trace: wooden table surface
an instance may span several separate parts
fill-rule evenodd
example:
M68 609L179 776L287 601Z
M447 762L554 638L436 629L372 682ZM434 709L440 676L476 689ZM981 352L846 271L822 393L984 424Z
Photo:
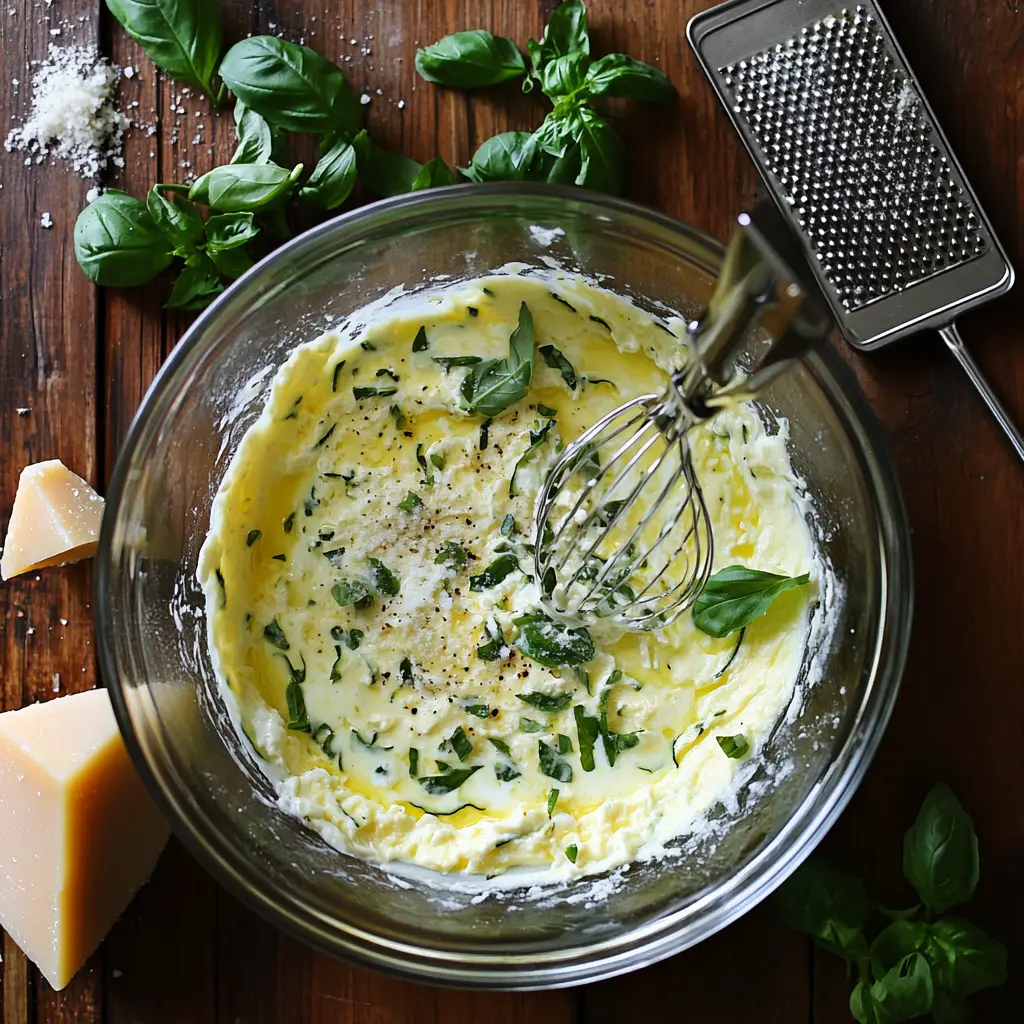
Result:
M981 839L981 882L970 914L1010 945L1011 983L976 1000L979 1022L1024 1019L1024 686L1024 472L936 336L924 336L871 358L846 353L884 426L905 492L913 534L917 597L909 666L888 734L859 792L823 846L837 861L863 874L879 900L908 903L899 870L900 837L932 782L948 780L973 815ZM839 963L783 928L764 906L697 948L630 976L576 990L525 994L475 994L403 983L333 960L276 931L227 894L172 840L152 879L73 983L55 994L5 936L0 993L4 1024L75 1022L418 1022L522 1024L741 1020L790 1024L846 1022L848 986ZM1 153L0 169L0 531L5 529L20 469L28 462L57 456L103 490L128 424L151 378L186 326L186 319L163 310L163 283L129 293L96 290L73 260L72 229L88 187L64 166L26 166L19 154ZM459 28L486 27L520 42L538 34L555 0L219 0L229 42L249 33L281 32L343 62L354 89L372 95L366 118L376 140L424 161L435 154L464 166L477 143L497 131L538 125L544 105L512 85L470 96L429 86L414 75L414 49ZM1024 267L1024 19L1016 0L888 0L882 4L1016 266ZM721 237L737 209L759 192L754 172L688 50L683 27L708 0L593 0L590 9L595 52L622 51L661 66L680 90L679 104L669 109L639 109L621 125L630 157L627 194ZM89 42L140 73L121 85L121 104L156 133L133 130L126 140L126 167L109 181L141 197L150 186L225 161L233 148L231 114L211 117L207 104L159 75L95 0L3 0L0 11L0 132L27 106L28 61L44 57L49 43ZM0 704L5 710L52 697L55 672L64 691L96 685L89 564L22 578L0 587ZM1024 420L1024 288L962 323L972 349L1020 422ZM47 210L54 227L39 226Z

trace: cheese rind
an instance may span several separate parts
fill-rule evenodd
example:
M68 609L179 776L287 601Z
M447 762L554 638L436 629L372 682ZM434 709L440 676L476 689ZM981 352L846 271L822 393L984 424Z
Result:
M0 565L0 577L6 580L16 575L49 566L75 562L93 555L97 546L104 501L88 483L57 460L49 460L24 467L21 474Z
M151 872L168 836L168 828L131 763L117 726L107 690L92 690L0 714L0 923L57 990L64 987L94 950Z

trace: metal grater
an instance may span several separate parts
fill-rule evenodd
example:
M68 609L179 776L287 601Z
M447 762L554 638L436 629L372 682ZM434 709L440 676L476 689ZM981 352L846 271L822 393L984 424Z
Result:
M962 313L1009 290L1015 273L874 0L843 8L828 0L731 0L691 19L686 35L778 206L799 239L811 269L847 341L861 349L873 349L925 328L937 329L984 398L1023 461L1024 441L964 346L954 321Z

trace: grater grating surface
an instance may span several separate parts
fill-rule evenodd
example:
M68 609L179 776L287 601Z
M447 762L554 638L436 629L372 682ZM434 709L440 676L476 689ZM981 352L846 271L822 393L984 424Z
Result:
M914 84L900 68L874 16L863 5L827 16L802 28L797 35L762 52L719 69L738 114L747 120L751 131L825 274L845 309L852 311L985 253L988 244L975 208L956 179Z

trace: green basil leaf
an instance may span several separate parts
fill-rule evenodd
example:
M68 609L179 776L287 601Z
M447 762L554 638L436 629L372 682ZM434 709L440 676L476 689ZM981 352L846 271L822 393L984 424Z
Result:
M612 730L608 723L608 705L612 687L622 674L617 669L610 677L601 693L599 700L599 710L598 727L606 757L610 766L614 767L619 753L625 750L635 747L639 741L639 736L635 733L618 733Z
M519 569L518 561L515 555L511 553L503 553L488 565L481 573L470 577L470 590L478 592L498 585L513 572Z
M453 184L455 180L454 171L439 157L435 157L422 166L411 186L411 192L435 187L440 187Z
M290 170L270 164L226 164L215 168L203 175L191 186L188 198L208 205L223 212L245 212L264 208L291 190L301 175L302 163Z
M404 499L398 503L398 508L408 513L412 513L416 509L423 506L423 502L419 495L412 491L409 491Z
M216 265L207 257L199 264L185 266L173 285L171 293L165 307L170 309L177 308L188 310L203 309L218 294L225 288Z
M189 200L179 195L174 198L167 198L160 193L161 185L153 185L147 197L146 206L154 223L167 239L172 248L187 250L194 248L203 237L204 225L200 212Z
M911 953L871 986L871 995L878 1009L878 1016L881 1021L904 1021L923 1015L931 1009L933 998L933 985L930 968L926 959L920 953Z
M862 1024L883 1024L882 1019L879 1015L879 1011L871 992L871 983L867 981L859 981L851 993L849 1007L854 1020Z
M868 947L863 932L872 915L872 907L861 880L842 871L823 858L811 857L780 888L772 899L785 924L810 935L819 946L848 960L854 961L866 955Z
M286 651L290 649L290 645L282 628L275 618L264 627L263 634L264 638L273 646L282 651Z
M518 324L509 339L509 355L507 359L485 361L474 366L463 382L461 394L467 410L492 418L527 395L535 364L535 339L532 315L524 301L520 307Z
M518 699L534 709L550 713L557 713L563 711L570 705L572 698L571 694L563 694L551 695L540 692L516 693Z
M529 719L522 719L520 722L520 731L528 733L538 733L546 731L544 725L533 720Z
M274 132L267 120L250 108L239 98L234 107L235 132L238 144L231 158L230 163L253 164L262 164L274 162L274 151L277 143Z
M948 786L940 784L933 788L924 801L916 821L905 834L903 852L903 872L926 906L935 913L940 913L971 898L977 884L979 873L978 844L972 821Z
M456 754L460 761L464 761L472 752L472 744L462 727L458 726L448 738L448 742L452 749Z
M575 864L578 856L578 848L576 844L571 844L566 847L565 854L567 858L571 863Z
M927 936L922 951L930 963L934 983L956 997L965 997L985 988L1001 985L1007 982L1007 950L1005 946L971 923L959 917L940 918L926 930Z
M463 705L463 710L468 714L483 719L489 718L489 710L486 704L473 703L475 704Z
M415 336L411 346L412 352L416 353L424 351L429 348L429 342L424 325L420 326Z
M616 195L622 191L625 159L625 151L620 138L611 126L590 109L584 108L579 113L581 128L578 140L581 158L580 169L575 181L577 185Z
M578 381L574 367L558 348L553 345L540 346L539 351L548 367L557 370L570 390L575 391L577 387Z
M332 587L332 594L339 606L344 607L351 605L360 610L365 610L372 606L375 600L375 596L372 590L362 582L355 580L343 580Z
M573 775L571 765L566 761L559 758L554 747L541 740L538 743L539 764L541 772L547 776L563 783L571 783Z
M368 133L364 130L355 135L352 144L356 152L358 175L365 188L376 195L385 198L412 191L423 169L423 165L412 159L377 146L371 141Z
M483 362L482 357L469 355L462 355L460 356L443 356L431 357L432 360L443 368L446 373L453 368L472 366Z
M370 566L370 573L372 584L380 594L393 597L398 595L400 590L400 581L378 558L370 557L367 560Z
M581 705L575 705L573 710L576 724L582 770L589 772L595 770L594 748L600 734L598 718L585 715L585 708Z
M711 576L693 607L693 620L696 627L706 634L720 638L727 636L765 614L777 596L787 590L804 585L809 581L808 573L797 577L788 577L746 568L738 564L723 569Z
M531 39L527 47L531 57L533 76L539 77L548 62L560 56L575 52L589 54L590 46L587 24L586 8L583 0L566 0L553 11L539 44Z
M299 197L313 207L325 211L334 209L342 205L348 198L355 184L357 173L355 148L345 139L338 139L320 158L307 182L299 191Z
M349 89L342 71L335 65L308 47L288 42L274 36L254 36L240 41L230 48L219 67L221 77L234 95L272 124L289 131L328 134L339 130L352 135L360 129L361 106Z
M929 925L924 921L896 920L884 928L872 942L869 949L872 971L875 979L879 980L892 968L912 953L922 951L929 934Z
M253 261L242 247L233 249L208 251L209 257L221 276L231 279L236 279L244 274L253 266Z
M342 676L341 669L343 658L341 647L340 645L335 645L335 659L332 665L329 678L331 682L335 682L341 679Z
M488 737L488 741L498 750L506 756L511 757L511 750L507 742L498 738Z
M509 497L516 496L516 482L518 473L522 467L539 448L543 446L547 439L552 427L556 425L556 420L550 418L539 430L530 432L530 446L524 454L517 461L510 479L508 491Z
M155 223L145 204L121 191L110 189L83 209L77 218L74 230L74 246L76 259L89 280L104 286L135 286L149 281L172 263L173 257L168 241Z
M745 736L738 734L739 735L725 736L719 735L715 737L718 744L727 757L731 759L740 759L749 751L749 744Z
M521 653L532 660L548 667L570 667L590 661L595 655L595 649L589 633L585 628L572 629L545 616L539 616L523 624L515 644Z
M397 388L393 387L361 386L363 387L353 387L353 395L356 400L359 401L371 398L379 398L394 396L397 392Z
M490 86L525 73L525 62L511 39L494 35L482 29L454 33L417 52L415 64L419 74L428 81L455 88L468 89Z
M445 565L457 572L461 571L467 564L469 555L457 542L449 541L442 546L435 558L435 564Z
M532 133L520 131L510 131L496 135L482 143L472 157L469 167L463 171L466 177L478 183L493 181L521 181L525 179L535 153Z
M676 97L676 90L664 73L651 65L636 60L624 54L609 54L593 62L586 75L586 84L591 96L632 97L646 102L669 103Z
M559 790L556 788L552 788L549 792L547 800L547 814L549 818L551 817L559 796Z
M482 767L480 765L467 768L451 770L439 775L423 777L418 780L427 792L434 795L450 793L456 790L476 772Z
M512 781L521 776L521 772L511 765L497 764L494 767L495 775L498 781L507 782Z
M289 672L289 681L286 687L286 702L289 716L288 729L307 732L311 731L302 688L302 684L305 680L306 670L304 659L301 659L301 668L294 668L285 654L278 656L283 658L288 666Z
M108 9L133 39L139 43L153 62L179 82L198 87L216 101L217 92L212 83L221 54L222 38L218 5L207 0L106 0Z
M574 95L584 86L590 61L586 53L577 50L555 58L546 63L541 74L541 89L547 97L555 101L562 97Z
M242 247L255 238L260 229L254 224L254 218L252 212L238 212L240 213L218 214L210 216L205 223L206 243L206 251L210 254L232 250Z

